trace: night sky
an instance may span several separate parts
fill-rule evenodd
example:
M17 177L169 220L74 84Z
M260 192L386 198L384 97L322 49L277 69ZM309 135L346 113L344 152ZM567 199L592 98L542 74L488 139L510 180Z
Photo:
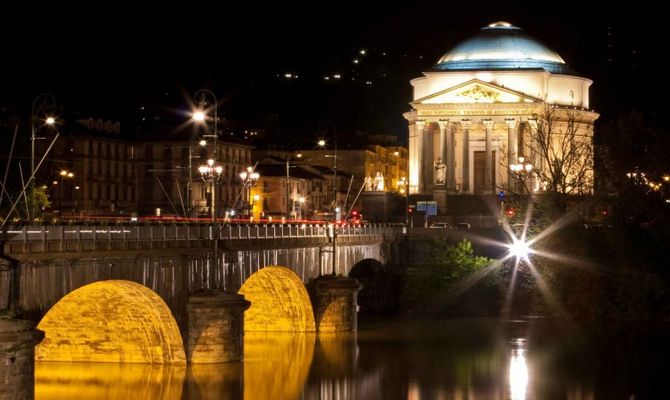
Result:
M637 9L589 8L577 2L536 3L419 1L400 4L376 2L335 2L308 7L287 3L266 6L256 3L246 6L186 4L156 8L50 10L17 12L16 18L2 26L3 71L0 80L0 105L12 107L20 114L28 114L33 97L40 92L52 92L68 114L121 120L127 133L135 131L142 117L152 119L154 110L160 110L161 123L174 123L164 116L172 115L175 122L185 117L176 112L187 107L187 97L200 88L209 88L218 95L220 114L237 126L258 126L279 131L279 138L313 136L319 121L331 121L344 136L358 130L406 136L406 125L400 113L408 110L412 92L408 81L431 67L444 52L493 21L508 20L556 51L581 74L593 79L591 107L602 113L602 122L633 108L646 112L651 120L659 120L668 79L656 75L665 70L664 18L657 6L638 5ZM340 80L331 78L339 72Z

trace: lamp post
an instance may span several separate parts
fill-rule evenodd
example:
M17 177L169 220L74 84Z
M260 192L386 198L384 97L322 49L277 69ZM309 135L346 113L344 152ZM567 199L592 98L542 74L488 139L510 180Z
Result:
M71 179L74 177L74 173L65 169L62 169L59 173L60 180L59 184L58 195L58 210L59 218L62 218L62 211L61 207L62 193L63 179L66 178Z
M193 169L192 160L195 158L200 158L200 156L193 156L193 145L192 147L193 139L193 131L192 129L189 135L189 143L188 148L189 152L188 159L188 180L186 194L187 211L187 215L189 218L193 216L192 213L192 175ZM199 141L199 146L206 147L207 143L205 139ZM193 120L198 121L194 115Z
M399 188L400 194L404 197L405 201L405 228L406 230L409 222L409 193L408 188L409 182L406 177L401 177L400 181L399 182Z
M337 181L337 130L333 124L328 122L320 124L320 128L319 131L323 134L327 133L328 126L333 127L334 137L334 154L332 155L333 161L333 228L332 233L333 243L332 254L333 252L331 273L334 277L336 274L337 248L337 225L339 218L340 210L337 199L338 186ZM319 139L318 145L325 148L326 142L324 139Z
M250 187L254 186L260 177L259 173L254 171L254 167L248 166L245 171L242 171L239 175L242 181L243 188L245 192L245 200L247 203L247 215L249 215L251 211L250 210L251 203L250 192Z
M211 210L211 218L213 223L217 222L216 221L216 185L220 178L224 168L220 165L216 164L214 159L208 159L206 165L201 165L198 169L201 175L202 180L210 185L211 203L210 212Z
M303 210L303 206L306 200L305 197L301 196L298 198L299 206L299 219L301 220L303 219L303 215L302 210Z
M251 215L250 220L254 218L256 203L257 203L261 200L261 196L258 194L254 194L252 197L253 200L251 204ZM260 217L261 211L258 212L259 216L259 222L261 218Z
M55 99L53 95L46 93L42 93L35 97L31 106L31 177L33 177L30 185L31 189L31 196L34 196L34 190L35 186L34 182L35 166L35 140L40 139L36 135L40 127L44 125L53 126L56 122L54 117L50 115L46 115L49 110L53 110L55 106ZM41 113L44 118L40 118L36 113ZM31 213L34 217L34 208ZM34 207L34 200L33 202L33 209ZM39 121L42 121L41 125Z
M297 165L290 165L291 161L295 161L302 158L302 153L298 152L295 156L295 158L289 157L291 156L286 156L286 213L287 219L290 219L291 202L290 200L291 196L290 195L290 167L297 167Z
M214 159L208 159L206 164L199 166L198 170L200 173L203 181L210 184L211 202L212 235L213 243L213 253L214 267L218 268L219 264L218 247L218 241L220 237L220 231L216 219L216 186L223 172L223 167L217 164Z
M509 167L512 174L516 175L518 180L530 194L530 191L525 184L523 178L528 175L532 172L533 167L531 163L525 161L525 157L521 156L518 159L518 163L512 164L511 163Z
M211 91L207 89L200 89L195 93L193 98L195 107L192 114L192 119L195 123L204 125L205 129L205 133L201 138L212 138L213 148L213 160L218 160L218 147L217 143L218 133L218 103L216 95ZM189 152L188 169L189 171L187 189L187 199L189 216L191 216L192 210L192 178L193 168L192 164L193 154L193 128L189 135ZM208 132L207 119L213 119L213 131ZM198 144L205 148L209 142L205 139L199 139ZM213 117L207 117L213 112Z

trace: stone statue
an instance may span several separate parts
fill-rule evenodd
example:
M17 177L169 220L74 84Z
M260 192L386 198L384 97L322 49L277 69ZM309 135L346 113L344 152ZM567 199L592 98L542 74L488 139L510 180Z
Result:
M383 191L384 189L384 179L382 173L378 171L373 181L373 190L378 191Z
M434 164L435 173L434 174L434 178L435 184L442 185L446 184L446 165L441 161L443 160L439 157L438 157Z
M373 179L369 176L365 178L365 190L368 191L372 191L373 189L372 180Z

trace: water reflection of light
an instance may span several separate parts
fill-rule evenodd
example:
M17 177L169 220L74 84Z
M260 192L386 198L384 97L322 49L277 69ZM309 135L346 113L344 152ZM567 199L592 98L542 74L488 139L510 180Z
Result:
M421 392L419 386L416 382L413 381L409 383L407 396L407 400L419 400L421 397Z
M244 399L295 399L300 397L301 390L306 381L313 358L316 335L308 333L262 332L246 332L244 339Z
M106 363L36 362L35 367L35 399L39 400L62 399L98 399L125 400L130 398L138 400L180 400L183 396L183 386L187 367L183 365L158 364Z
M510 400L525 400L529 377L528 376L528 369L523 349L514 349L510 361L509 373L510 389Z

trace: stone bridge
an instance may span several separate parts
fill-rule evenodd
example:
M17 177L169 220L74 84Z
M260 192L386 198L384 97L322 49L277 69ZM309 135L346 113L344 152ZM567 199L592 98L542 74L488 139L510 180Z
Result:
M356 280L347 277L353 268L365 268L369 265L384 265L400 259L402 227L385 225L336 227L325 225L174 225L75 226L35 226L9 227L4 230L4 257L0 266L0 309L20 308L23 318L33 321L46 334L35 355L38 360L170 363L207 363L241 359L243 331L331 331L356 329L356 294L361 286Z

